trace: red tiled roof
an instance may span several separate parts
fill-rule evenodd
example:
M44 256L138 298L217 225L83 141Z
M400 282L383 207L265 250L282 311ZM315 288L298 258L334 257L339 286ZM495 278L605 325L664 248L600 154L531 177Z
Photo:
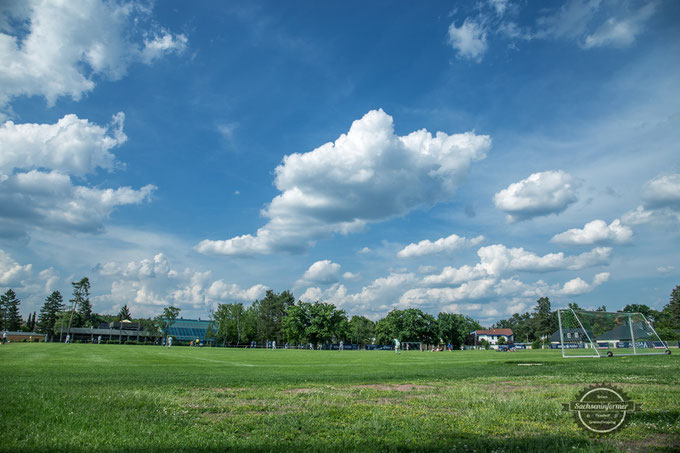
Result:
M500 329L481 330L477 330L474 332L478 335L500 335L509 336L513 335L513 333L511 329L507 328L502 328Z

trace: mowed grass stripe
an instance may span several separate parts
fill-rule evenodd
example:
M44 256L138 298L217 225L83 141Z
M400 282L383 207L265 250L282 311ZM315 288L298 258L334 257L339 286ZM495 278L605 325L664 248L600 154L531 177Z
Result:
M680 445L679 357L625 357L609 359L562 359L558 351L530 351L503 353L484 351L427 352L349 351L267 350L103 345L13 344L0 347L3 381L0 391L0 451L462 451L563 451L576 449L585 451L674 450ZM562 412L562 404L573 399L586 385L608 381L622 387L633 400L643 402L644 413L634 414L627 428L610 437L599 439L582 432L569 414Z

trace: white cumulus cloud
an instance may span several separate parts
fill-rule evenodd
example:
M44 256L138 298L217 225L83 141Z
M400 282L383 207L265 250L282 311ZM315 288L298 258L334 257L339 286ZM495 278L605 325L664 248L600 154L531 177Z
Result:
M117 113L108 127L103 127L72 115L67 115L53 124L16 124L8 120L0 128L0 214L0 237L27 237L30 229L35 228L95 232L103 229L103 223L117 207L149 201L155 186L147 185L139 189L124 187L104 189L74 184L71 175L82 178L101 169L112 171L123 166L116 159L111 150L128 140L123 131L124 113Z
M275 252L301 252L316 240L337 233L346 234L359 229L368 223L382 221L405 214L421 206L430 206L442 201L450 200L465 177L472 162L483 159L491 145L491 138L471 132L451 135L441 132L434 135L423 129L404 136L394 134L393 118L381 110L373 110L353 123L348 133L310 152L286 156L276 170L275 185L281 192L263 211L263 215L270 220L254 235L248 234L225 240L204 240L195 247L200 253L231 255L269 254Z
M566 256L563 252L551 253L541 256L520 248L509 248L501 244L497 244L480 248L477 253L480 258L480 262L474 266L466 265L458 268L449 266L445 267L441 273L427 276L423 279L423 283L430 286L447 285L455 285L475 279L480 279L490 276L499 276L512 272L522 271L531 272L546 272L564 270L578 270L607 263L611 253L611 248L605 247L598 247L578 255Z
M595 274L595 276L591 285L579 277L566 282L560 290L556 291L557 294L564 295L581 295L592 291L596 287L608 281L611 273L607 272Z
M424 278L423 281L426 285L456 285L468 281L488 276L489 275L487 271L479 265L473 266L465 265L458 268L450 266L445 267L439 274L429 275Z
M561 270L577 270L606 263L611 255L611 248L605 247L598 247L578 255L566 256L563 252L551 253L541 256L527 251L522 248L509 248L500 244L479 248L478 254L481 260L479 266L491 275L498 275L510 271L526 271L543 272Z
M255 285L249 288L243 288L236 284L229 284L220 279L212 283L207 290L207 296L210 301L227 302L250 302L263 297L269 288L264 285L260 284Z
M158 253L151 259L143 259L139 261L132 261L125 264L114 262L109 262L96 266L101 275L140 279L147 278L154 278L157 276L170 276L177 273L171 270L168 261L163 253Z
M138 261L122 262L109 262L98 265L96 269L102 277L114 277L110 292L96 297L97 304L107 304L117 310L126 303L134 315L155 316L160 312L159 307L173 305L185 310L196 310L205 311L216 308L219 303L229 303L238 302L249 303L264 296L269 288L261 284L246 287L220 279L215 279L210 271L203 271L187 268L179 272L173 269L169 260L163 253L157 253L151 258L145 258Z
M144 39L144 43L143 48L139 51L140 59L145 63L150 64L155 60L169 53L176 52L181 53L186 49L188 42L188 38L184 35L174 35L164 30L161 34L155 34L152 39Z
M0 249L0 286L12 286L19 285L21 281L31 275L32 268L32 264L22 265L18 263L9 255L5 251Z
M466 282L456 287L434 288L416 288L406 291L399 300L397 306L401 308L405 308L427 304L448 304L464 300L485 298L492 295L495 283L495 279L488 278Z
M680 174L661 175L656 177L646 183L643 188L643 204L628 212L622 216L622 222L626 224L635 225L650 223L680 223Z
M562 244L581 245L591 245L597 243L612 243L621 244L629 242L634 234L628 226L623 225L619 219L616 219L608 225L602 220L595 220L586 224L583 229L571 229L554 236L550 241Z
M45 168L78 176L82 176L94 172L98 168L113 170L116 164L115 155L109 150L124 143L127 138L123 131L124 113L114 115L112 123L108 128L103 127L71 114L65 116L53 124L18 124L8 121L0 126L0 173L9 174L15 169L27 170Z
M458 249L477 245L483 241L484 237L480 236L470 239L453 234L445 238L440 238L433 242L429 240L424 240L417 243L411 243L398 252L398 257L403 258L417 257L446 252L451 252Z
M466 18L462 25L458 27L453 23L450 24L448 31L449 44L456 50L459 58L475 60L479 62L488 49L487 38L487 32L482 24L470 18Z
M129 66L136 61L149 63L164 54L183 51L188 39L183 35L171 34L151 22L149 9L134 2L123 3L99 0L58 2L39 0L26 0L21 7L13 7L12 2L1 2L0 7L0 23L6 24L0 31L0 109L16 96L44 96L50 106L61 96L70 96L76 101L95 87L95 76L101 76L115 80L125 75Z
M55 171L47 172L32 170L26 173L20 173L0 178L0 219L8 224L17 225L17 229L41 228L71 231L96 232L103 228L103 221L107 219L116 207L125 205L138 204L150 200L151 193L157 188L151 184L137 190L127 187L112 189L101 189L74 185L69 176Z
M340 265L329 260L322 260L314 263L306 270L301 280L301 281L310 284L328 284L337 282L339 280L341 267Z
M667 175L661 175L647 182L644 189L644 197L645 207L650 208L657 208L668 207L680 210L680 174L676 174Z
M562 171L548 171L531 174L528 178L512 184L494 195L495 206L508 214L506 218L508 222L514 222L550 214L559 214L578 199L576 192L579 184L572 176Z

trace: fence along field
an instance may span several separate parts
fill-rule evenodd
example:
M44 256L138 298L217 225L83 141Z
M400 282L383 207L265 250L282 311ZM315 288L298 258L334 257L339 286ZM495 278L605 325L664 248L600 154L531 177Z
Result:
M3 380L0 390L0 451L200 451L436 451L456 449L460 451L615 451L676 450L680 445L680 395L678 354L667 356L617 357L609 360L563 359L559 350L505 352L483 351L424 352L352 351L263 350L210 348L167 348L147 346L16 344L0 346ZM560 408L587 385L609 381L624 389L631 398L643 403L643 412L635 413L627 427L607 438L593 438L577 427L572 417Z

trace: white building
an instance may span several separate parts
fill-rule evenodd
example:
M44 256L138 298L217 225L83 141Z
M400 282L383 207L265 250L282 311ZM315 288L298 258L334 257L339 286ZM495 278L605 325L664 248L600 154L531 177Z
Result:
M479 346L483 340L485 340L490 344L492 349L497 349L500 338L503 337L506 343L514 343L514 335L511 329L505 328L500 329L478 330L471 332L471 335L474 335L474 345Z

